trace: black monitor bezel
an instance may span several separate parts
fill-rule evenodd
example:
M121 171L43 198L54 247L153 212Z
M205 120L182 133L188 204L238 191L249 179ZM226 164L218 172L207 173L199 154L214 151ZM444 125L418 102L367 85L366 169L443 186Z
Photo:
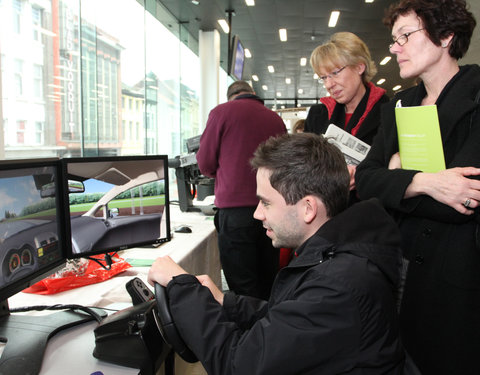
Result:
M60 160L55 158L48 158L44 159L27 159L5 160L0 160L0 172L7 170L46 167L53 167L56 171L58 183L55 185L55 189L57 222L57 231L59 246L61 246L61 254L60 258L32 273L10 283L0 286L0 301L3 301L51 275L65 266L67 257L68 251L65 245L66 239L65 226L62 224L65 222L64 209L64 196L62 191L63 187L63 171L61 165Z
M137 247L151 245L153 246L162 244L171 240L170 205L168 166L168 155L146 155L124 156L109 156L85 157L65 158L61 159L62 173L64 177L63 182L64 204L65 229L67 253L67 259L86 258L97 255L113 253ZM78 253L74 253L71 240L71 228L69 202L68 173L68 164L73 163L100 162L115 161L120 160L131 161L140 160L156 160L163 161L164 165L165 204L166 226L166 234L165 238L161 238L154 241L146 241L129 244L121 247L116 247L94 250L88 252Z

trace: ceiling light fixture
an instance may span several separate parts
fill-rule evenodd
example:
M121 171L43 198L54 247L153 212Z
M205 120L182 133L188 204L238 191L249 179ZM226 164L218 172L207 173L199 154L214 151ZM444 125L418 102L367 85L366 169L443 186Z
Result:
M307 58L306 57L302 57L300 60L300 65L302 66L306 66L307 62Z
M382 78L377 81L377 85L379 85L383 84L386 80L383 78Z
M245 53L245 57L247 58L251 58L252 56L250 50L247 48L245 48L244 53Z
M291 84L291 79L290 78L286 78L285 80L286 84Z
M255 81L259 81L259 77L258 76L254 74L253 76L252 74L252 79Z
M222 28L223 32L227 34L229 33L230 29L229 25L225 19L219 19L218 22Z
M275 71L273 66L271 65L268 66L268 70L270 73L274 73Z
M298 89L298 94L303 94L304 90L303 92L303 89L299 88L301 89Z
M386 57L378 64L383 65L384 65L388 63L391 59L391 56L388 56Z
M276 95L277 97L281 97L282 96L281 92L277 92Z
M375 1L373 0L365 0L365 3L372 3Z
M287 29L283 28L281 29L279 29L279 35L280 39L282 42L286 42L287 40Z
M318 80L319 78L318 74L316 72L313 76L313 79Z
M199 5L200 1L198 0L191 0L191 3L195 5Z
M255 1L253 0L245 0L246 5L249 6L255 6Z
M398 86L395 86L391 89L394 91L396 91L400 89L401 87L401 85L396 85Z
M269 90L268 89L268 86L266 85L262 85L262 89L265 91Z
M335 27L339 18L340 14L340 11L332 11L330 17L328 24L328 27Z

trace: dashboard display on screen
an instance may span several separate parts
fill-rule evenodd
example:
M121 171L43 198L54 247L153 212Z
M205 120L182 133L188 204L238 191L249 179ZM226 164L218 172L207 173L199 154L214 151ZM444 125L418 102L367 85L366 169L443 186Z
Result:
M37 160L22 163L4 162L0 163L0 260L1 264L0 275L0 299L3 300L29 286L39 279L53 273L55 269L64 264L66 253L63 245L62 216L59 187L61 185L59 177L59 161L41 161Z
M62 159L68 186L64 188L68 195L67 217L70 217L70 225L66 232L71 238L71 250L68 256L74 258L121 250L133 247L162 243L170 240L169 195L168 186L168 167L166 154L155 156L86 158Z

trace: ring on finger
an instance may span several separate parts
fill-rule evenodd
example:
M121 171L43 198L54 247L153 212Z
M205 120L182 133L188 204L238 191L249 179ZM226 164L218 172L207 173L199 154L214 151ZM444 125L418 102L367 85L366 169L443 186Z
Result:
M463 202L464 207L469 208L471 203L471 199L467 198L464 203Z

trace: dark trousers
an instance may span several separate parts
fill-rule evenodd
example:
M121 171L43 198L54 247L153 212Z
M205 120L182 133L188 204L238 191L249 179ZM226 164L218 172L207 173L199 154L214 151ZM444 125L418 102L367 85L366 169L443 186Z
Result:
M256 207L220 208L215 215L215 225L218 232L218 242L222 267L229 289L240 295L247 295L268 300L273 282L279 268L279 250L272 246L271 239L267 237L261 222L252 217Z

